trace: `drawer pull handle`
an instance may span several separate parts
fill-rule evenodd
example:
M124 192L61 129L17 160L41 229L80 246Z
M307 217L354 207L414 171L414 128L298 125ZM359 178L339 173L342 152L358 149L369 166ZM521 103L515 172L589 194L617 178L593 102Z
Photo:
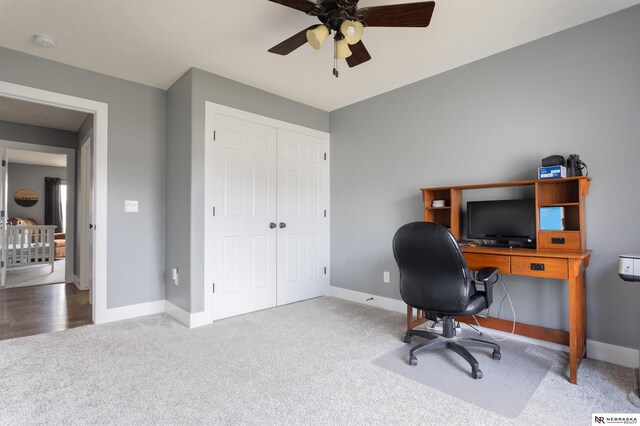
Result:
M534 271L544 271L545 269L545 265L542 263L531 263L530 265L530 269Z
M553 245L554 244L565 244L565 238L563 237L552 237L551 241Z

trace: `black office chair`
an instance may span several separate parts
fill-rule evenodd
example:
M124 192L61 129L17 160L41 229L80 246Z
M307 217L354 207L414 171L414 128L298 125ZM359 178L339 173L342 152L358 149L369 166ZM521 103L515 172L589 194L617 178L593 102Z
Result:
M489 307L492 302L492 289L499 276L497 268L483 268L474 275L470 272L454 237L444 226L429 222L414 222L402 226L396 233L393 240L393 249L400 273L400 292L404 302L413 307L427 312L427 317L431 319L442 318L443 326L442 335L422 330L408 330L403 341L410 344L413 336L419 336L429 340L410 349L410 365L417 365L416 351L424 349L448 348L460 355L471 365L473 378L478 379L482 377L478 362L465 347L481 347L493 349L492 357L497 360L501 359L500 346L494 343L472 338L457 338L454 323L454 317L473 315ZM475 284L484 284L484 291L476 290Z

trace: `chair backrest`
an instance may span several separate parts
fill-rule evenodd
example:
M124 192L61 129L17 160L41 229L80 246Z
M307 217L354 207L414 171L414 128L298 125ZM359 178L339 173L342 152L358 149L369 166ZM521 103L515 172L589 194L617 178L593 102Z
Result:
M463 312L468 306L470 297L475 291L471 289L471 282L467 265L452 234L442 225L429 222L414 222L402 226L396 233L393 240L393 249L400 273L400 292L404 302L413 307L433 312L442 312L446 313Z

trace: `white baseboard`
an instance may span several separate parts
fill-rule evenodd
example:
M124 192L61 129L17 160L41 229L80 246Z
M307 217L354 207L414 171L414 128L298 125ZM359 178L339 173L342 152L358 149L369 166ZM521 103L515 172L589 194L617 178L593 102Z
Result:
M104 322L111 322L116 321L154 314L165 312L165 299L158 301L143 303L115 308L106 309L106 318Z
M342 288L333 286L329 286L329 295L334 297L359 303L361 303L377 307L396 312L405 313L406 315L406 305L403 301L395 299L379 296L369 294Z
M636 349L619 346L587 339L587 354L589 358L604 361L623 366L633 368L638 368L640 364L640 351ZM329 295L338 298L355 302L369 305L404 314L406 315L406 304L400 300L369 294L356 291L333 286L330 286ZM513 335L513 339L530 343L556 350L568 352L569 348L566 346L531 338L525 336ZM502 337L511 334L495 330L490 330L491 334Z
M640 365L640 351L636 349L624 347L587 339L587 356L590 358L605 361L616 364L632 368L638 368Z
M73 282L75 286L76 286L78 290L83 290L80 286L80 280L79 276L74 274L73 277Z
M193 328L201 326L212 323L212 321L206 318L205 312L191 313L187 312L168 301L165 300L165 312L172 317L189 328Z
M89 290L88 286L84 288L81 285L81 281L79 276L74 274L73 277L73 282L78 289L82 291Z

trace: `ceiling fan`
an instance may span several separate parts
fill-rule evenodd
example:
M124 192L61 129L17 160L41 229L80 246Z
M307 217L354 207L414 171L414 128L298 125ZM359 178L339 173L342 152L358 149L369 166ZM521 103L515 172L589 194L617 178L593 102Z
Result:
M338 77L337 61L345 58L349 67L354 67L371 59L370 55L361 40L365 27L428 27L435 5L434 1L357 8L358 0L319 0L315 3L309 0L268 0L273 2L299 10L311 16L315 16L321 21L321 25L315 25L307 28L271 48L269 52L283 55L287 55L307 42L318 51L333 30L334 34L334 63L333 76Z

